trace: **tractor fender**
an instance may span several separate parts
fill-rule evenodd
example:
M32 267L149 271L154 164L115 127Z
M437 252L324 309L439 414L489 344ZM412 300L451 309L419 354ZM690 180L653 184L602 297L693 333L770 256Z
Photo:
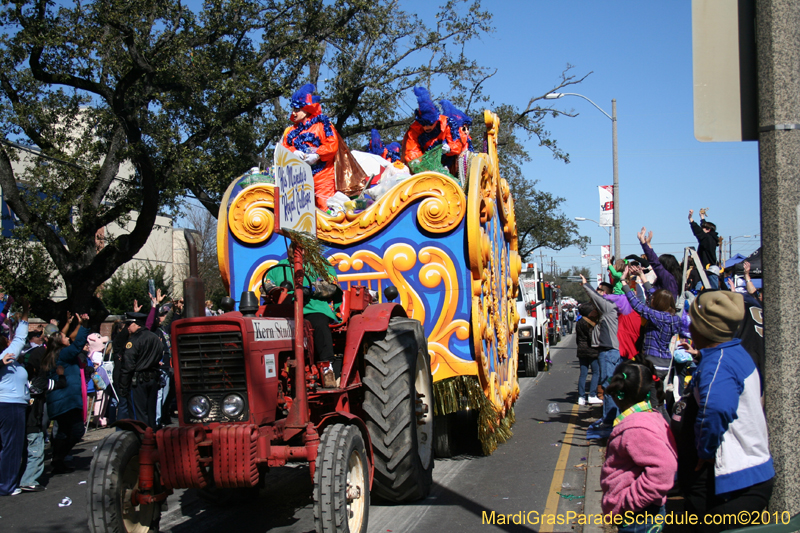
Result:
M365 333L386 331L390 319L396 317L408 318L405 310L399 303L381 303L369 305L361 314L351 316L347 328L347 335L342 372L342 383L350 383L350 375Z
M357 416L351 413L342 411L336 411L323 417L316 428L318 434L322 435L326 427L332 424L341 423L348 425L355 425L361 433L365 441L369 464L369 484L371 489L373 480L374 468L374 462L372 445L370 435L367 427L363 420Z
M131 431L138 434L139 438L143 437L148 426L142 421L135 420L131 419L123 419L115 422L112 426L118 429L123 430Z

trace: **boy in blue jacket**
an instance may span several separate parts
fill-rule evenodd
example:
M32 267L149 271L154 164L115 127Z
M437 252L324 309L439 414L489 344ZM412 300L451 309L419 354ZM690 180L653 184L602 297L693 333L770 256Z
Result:
M721 515L743 511L763 511L770 498L775 474L768 442L767 425L761 402L761 389L758 370L753 360L734 335L744 317L744 302L741 294L727 291L705 291L695 298L690 308L692 338L701 358L693 376L690 390L697 405L696 419L691 427L689 416L684 421L684 430L693 429L693 449L679 451L679 480L685 493L686 510L697 515ZM737 526L707 525L701 517L696 530L716 532Z

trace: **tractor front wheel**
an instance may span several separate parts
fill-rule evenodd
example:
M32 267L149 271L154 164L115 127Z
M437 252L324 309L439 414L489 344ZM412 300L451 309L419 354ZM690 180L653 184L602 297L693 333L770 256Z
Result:
M120 533L146 533L158 530L161 513L161 503L134 506L131 501L133 492L138 489L140 440L136 434L130 431L119 431L110 435L103 440L96 451L91 464L87 489L87 510L89 531L93 533L107 532Z
M366 533L370 500L369 487L369 469L365 445L361 434L357 427L351 425L333 424L324 430L319 446L314 477L314 516L317 533Z
M433 410L433 389L428 349L423 327L418 320L396 317L390 320L386 332L372 336L367 341L364 382L365 390L363 406L374 454L374 476L372 493L383 500L394 503L414 501L428 496L432 483L434 433Z

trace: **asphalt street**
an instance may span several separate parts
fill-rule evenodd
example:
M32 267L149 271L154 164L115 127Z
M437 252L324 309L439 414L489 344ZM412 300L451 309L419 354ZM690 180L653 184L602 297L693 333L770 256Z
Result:
M532 517L544 512L583 511L586 470L580 466L589 456L587 443L579 436L592 412L589 408L576 409L578 371L573 335L551 348L552 367L535 378L520 376L521 393L515 407L516 419L513 437L489 457L466 455L436 460L432 493L424 500L408 505L372 505L369 512L369 533L425 531L471 533L481 531L577 531L569 525L553 526L498 524L499 516L520 513ZM199 498L196 490L178 490L168 500L168 509L162 514L161 532L196 533L223 531L230 528L238 532L304 533L313 531L312 488L307 467L295 466L273 470L257 498L250 501L234 500L211 504ZM87 531L86 486L92 453L97 444L110 430L90 431L74 451L75 473L48 478L49 463L42 481L47 491L0 498L0 532L54 533ZM558 404L560 413L549 415L546 409L550 403Z

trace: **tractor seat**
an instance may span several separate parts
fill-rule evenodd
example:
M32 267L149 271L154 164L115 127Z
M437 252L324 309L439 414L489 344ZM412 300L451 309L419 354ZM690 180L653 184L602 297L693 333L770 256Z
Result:
M372 302L372 298L366 286L351 286L349 290L343 291L342 298L342 302L339 309L341 316L341 321L330 325L332 330L336 331L345 330L352 314L361 312Z

